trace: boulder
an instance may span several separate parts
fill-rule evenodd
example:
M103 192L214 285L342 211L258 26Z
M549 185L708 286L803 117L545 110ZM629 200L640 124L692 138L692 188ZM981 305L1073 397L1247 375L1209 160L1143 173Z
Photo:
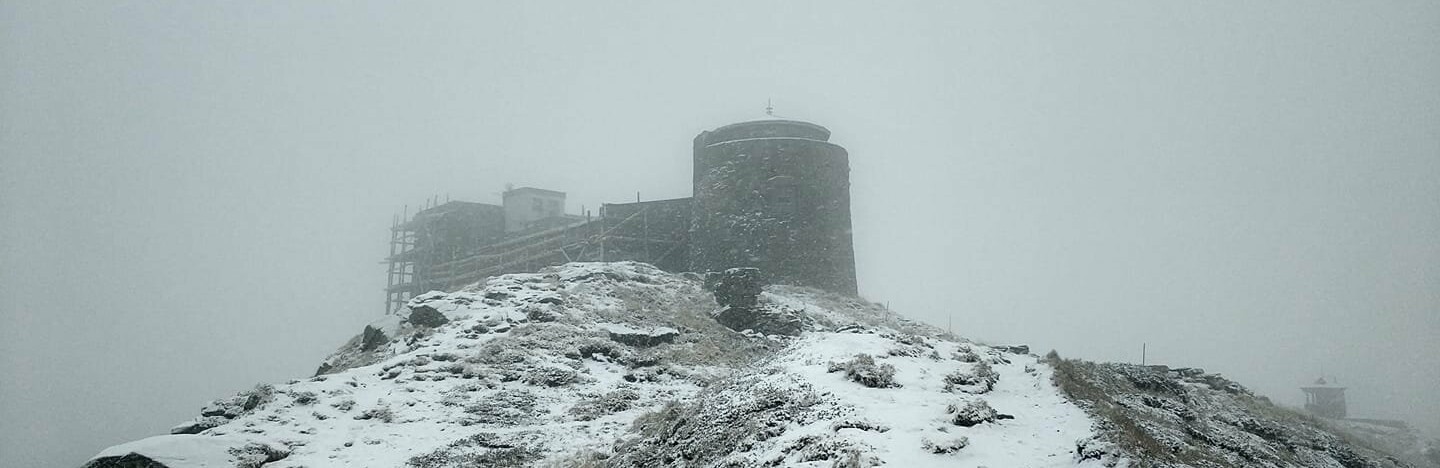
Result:
M197 434L205 430L222 425L229 422L231 419L224 416L201 416L191 421L172 427L170 431L171 434Z
M1202 376L1207 372L1202 368L1192 368L1182 367L1180 368L1174 368L1169 371L1175 375L1175 376L1185 378L1193 378Z
M748 308L756 306L758 302L758 297L763 288L760 272L757 268L732 268L721 272L711 272L707 277L707 286L712 290L717 302L722 306L733 308Z
M802 329L802 323L799 317L792 313L758 306L744 307L731 306L723 309L714 315L717 322L737 332L747 330L769 335L775 335L798 336Z
M118 456L100 457L87 462L82 468L170 468L169 466L154 460L144 455L133 453Z
M614 324L603 327L607 330L609 339L618 343L636 347L649 347L672 342L680 335L677 329L662 327L645 330L641 330Z
M430 327L432 328L441 326L449 322L445 316L433 307L426 305L420 305L412 308L408 320L412 325Z
M381 330L371 325L367 325L362 332L361 350L366 351L370 351L376 349L389 342L389 337Z
M237 417L245 412L247 408L244 408L245 400L238 396L225 399L215 400L203 407L201 413L201 417L220 417L230 419Z
M193 467L256 467L286 458L290 454L284 445L276 442L242 435L207 436L203 435L166 435L153 437L111 447L92 458L81 468L170 468Z
M789 312L770 309L759 304L759 296L763 290L762 274L755 268L732 268L721 272L710 272L706 278L706 287L712 291L717 303L724 308L714 314L714 318L723 325L735 331L749 330L768 335L798 335L802 327L799 317Z
M1028 345L1002 345L994 347L995 349L1014 354L1018 354L1025 355L1030 354L1030 349Z

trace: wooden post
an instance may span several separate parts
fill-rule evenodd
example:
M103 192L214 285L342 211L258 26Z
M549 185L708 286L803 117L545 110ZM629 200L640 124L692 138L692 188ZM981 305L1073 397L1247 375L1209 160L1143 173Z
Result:
M392 310L394 299L392 289L396 282L396 254L398 229L399 223L398 218L398 214L392 216L392 239L390 249L390 258L388 259L386 298L385 313L388 315Z

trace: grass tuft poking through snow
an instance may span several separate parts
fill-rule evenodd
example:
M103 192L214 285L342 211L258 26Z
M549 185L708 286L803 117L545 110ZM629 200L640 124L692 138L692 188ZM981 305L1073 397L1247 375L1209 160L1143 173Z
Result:
M872 356L863 353L857 355L849 361L842 363L831 362L828 368L828 372L838 372L843 371L847 378L864 386L874 388L891 388L902 386L894 380L895 368L889 364L876 364Z

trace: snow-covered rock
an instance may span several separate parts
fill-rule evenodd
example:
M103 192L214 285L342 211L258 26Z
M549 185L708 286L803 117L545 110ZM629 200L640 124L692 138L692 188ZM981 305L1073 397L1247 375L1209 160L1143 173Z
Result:
M1048 358L1057 370L1059 387L1099 420L1097 436L1076 442L1081 458L1101 461L1108 466L1124 465L1127 459L1141 459L1143 466L1168 467L1193 466L1221 466L1323 468L1362 468L1403 467L1412 465L1367 445L1356 443L1348 432L1336 426L1337 422L1277 406L1230 380L1195 369L1172 370L1162 366L1144 366L1125 364L1103 364L1063 360L1054 354Z
M217 468L240 467L257 467L286 458L289 453L283 444L261 438L235 435L208 436L186 435L167 435L148 438L111 447L103 451L86 464L85 468L177 467Z
M607 331L610 339L617 342L636 347L648 347L673 342L675 338L679 336L679 331L669 327L657 327L645 329L638 329L622 324L601 323L600 327Z

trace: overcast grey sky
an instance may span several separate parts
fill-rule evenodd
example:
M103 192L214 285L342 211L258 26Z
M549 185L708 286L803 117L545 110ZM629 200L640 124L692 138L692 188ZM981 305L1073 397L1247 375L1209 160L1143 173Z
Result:
M382 312L387 229L393 213L433 195L493 203L506 182L567 191L572 212L604 202L689 196L691 138L701 130L759 116L768 97L783 116L825 124L851 155L856 252L862 295L974 339L1058 349L1064 356L1135 362L1148 341L1151 361L1221 372L1282 403L1300 403L1298 386L1324 373L1349 386L1354 416L1399 417L1440 432L1440 72L1440 2L1392 2L727 2L702 5L674 2L344 2L0 2L0 466L73 466L108 445L159 433L196 414L203 403L262 382L307 377L328 353Z

